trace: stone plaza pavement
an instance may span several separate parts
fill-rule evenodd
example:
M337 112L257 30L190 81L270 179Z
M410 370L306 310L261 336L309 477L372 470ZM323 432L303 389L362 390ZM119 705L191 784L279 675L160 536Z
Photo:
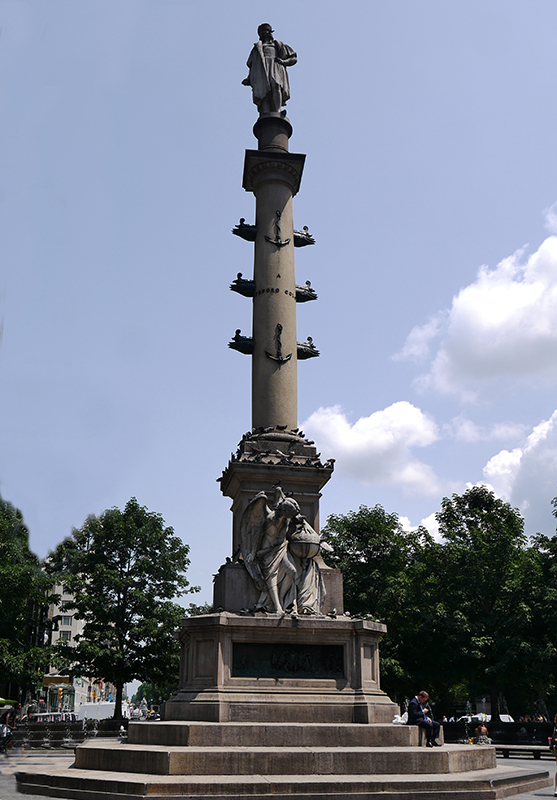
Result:
M26 797L30 800L38 800L38 795L24 795L17 793L15 775L22 767L33 766L41 767L46 770L50 768L59 768L69 767L74 761L73 753L64 751L30 750L23 752L11 750L8 756L0 755L0 800L13 800Z
M57 769L68 767L73 763L73 755L63 751L37 751L29 750L25 752L13 751L7 756L0 755L0 800L14 800L25 797L29 800L45 800L37 795L19 794L16 789L15 774L22 768L33 766L41 767L45 772L48 768ZM497 757L497 763L503 765L514 766L526 769L533 769L542 767L553 776L556 770L556 762L549 754L540 761L536 761L532 758L515 758L505 759L501 757ZM545 798L553 797L553 788L549 787L518 795L514 795L514 800L538 800ZM64 800L61 798L55 798L52 800Z

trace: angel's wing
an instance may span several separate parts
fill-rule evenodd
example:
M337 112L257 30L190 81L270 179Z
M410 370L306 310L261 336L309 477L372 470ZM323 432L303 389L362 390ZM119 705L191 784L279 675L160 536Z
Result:
M246 568L260 590L266 589L266 585L256 556L264 530L267 517L267 495L263 492L259 492L249 503L243 513L240 524L240 549Z

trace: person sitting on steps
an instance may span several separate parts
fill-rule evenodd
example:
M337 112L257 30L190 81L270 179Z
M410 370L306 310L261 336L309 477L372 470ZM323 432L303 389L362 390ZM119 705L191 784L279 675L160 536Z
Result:
M425 691L420 691L410 702L408 706L408 724L413 725L417 725L424 730L426 737L426 747L437 747L442 745L437 741L440 731L440 724L428 716L429 709L425 706L428 700L429 694Z

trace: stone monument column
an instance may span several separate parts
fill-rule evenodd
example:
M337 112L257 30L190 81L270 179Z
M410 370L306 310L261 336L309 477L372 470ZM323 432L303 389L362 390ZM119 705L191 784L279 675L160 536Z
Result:
M296 293L292 197L299 188L305 156L288 154L288 141L293 129L285 116L269 112L259 118L254 128L254 134L258 140L258 151L246 151L243 185L245 189L253 192L256 198L256 230L254 263L252 389L252 429L269 428L293 430L297 427L297 370Z
M246 337L238 328L228 347L252 358L252 429L244 434L219 480L222 493L232 499L233 532L231 553L214 578L213 613L184 619L179 635L182 646L180 692L166 704L165 718L178 720L300 722L389 722L396 707L380 689L378 643L386 626L371 620L354 620L343 614L342 573L325 565L320 552L331 548L319 535L319 494L333 473L333 460L323 463L313 441L306 439L297 422L297 362L320 355L311 338L301 344L296 337L296 306L318 298L309 281L299 286L295 273L294 249L316 244L307 227L296 230L293 219L293 200L299 189L306 155L288 152L292 127L282 107L290 96L286 68L296 63L295 51L273 37L270 25L263 24L248 60L249 75L244 84L251 86L259 114L253 130L258 148L246 150L242 186L256 197L255 222L249 225L243 217L231 232L254 245L254 276L246 279L240 272L229 288L252 302L252 335Z
M307 228L294 230L293 199L300 187L306 155L288 152L293 129L282 107L290 95L286 67L296 64L296 54L289 46L273 39L271 26L264 24L258 30L260 40L254 47L248 60L250 74L244 82L252 88L259 115L253 129L258 149L246 150L242 185L245 190L254 194L256 199L255 225L246 224L243 217L232 232L255 245L253 279L244 279L241 272L229 288L252 300L252 334L250 338L237 331L229 347L252 357L252 428L242 438L220 480L222 493L232 498L233 528L232 561L224 565L215 579L214 606L234 613L257 602L257 590L244 567L240 551L242 516L253 499L260 491L271 495L279 484L283 493L294 497L310 527L318 532L320 491L333 472L333 461L322 462L313 442L307 440L297 426L297 361L320 356L311 338L299 344L296 333L296 304L318 299L308 280L304 287L296 284L294 249L315 244ZM318 552L316 558L327 585L325 611L342 608L342 577L339 571L327 569Z
M285 170L284 161L268 152L265 160L247 154L248 182L256 197L256 220L257 232L254 261L253 331L254 349L252 359L252 429L271 427L292 430L297 427L297 366L296 297L292 197L296 188L297 173Z
M297 359L318 356L320 352L307 343L298 344L296 334L296 305L318 297L308 284L302 287L296 285L294 248L315 243L305 228L304 234L294 230L292 200L300 187L305 155L288 152L288 141L292 134L292 126L283 113L267 112L259 117L253 129L259 149L246 151L242 187L256 196L256 224L250 227L242 221L232 232L254 243L254 280L237 279L230 288L253 300L252 338L237 337L228 346L252 357L252 430L245 434L221 479L221 491L233 499L233 556L238 555L242 514L257 492L269 492L279 483L285 492L294 496L311 526L318 531L320 490L329 479L333 469L333 461L323 464L312 441L308 441L297 427ZM257 594L248 575L240 563L223 565L215 581L215 606L236 612L255 603ZM329 586L326 610L342 607L341 574L336 570L329 570L318 555L318 561Z

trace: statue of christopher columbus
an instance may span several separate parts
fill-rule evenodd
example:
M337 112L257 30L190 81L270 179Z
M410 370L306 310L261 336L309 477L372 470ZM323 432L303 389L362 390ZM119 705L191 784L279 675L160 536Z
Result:
M273 30L270 24L264 23L258 27L259 40L253 47L247 62L250 74L241 82L245 85L252 87L253 101L258 108L260 114L271 112L280 112L290 96L289 80L286 68L295 65L297 61L297 54L291 47L280 41L273 38Z

